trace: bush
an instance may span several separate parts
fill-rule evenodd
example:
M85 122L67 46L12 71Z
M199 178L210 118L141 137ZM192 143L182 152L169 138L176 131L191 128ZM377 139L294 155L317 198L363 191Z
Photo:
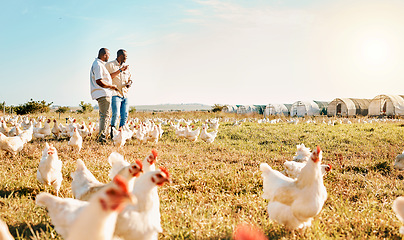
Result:
M10 108L6 106L5 107L5 102L1 102L3 103L0 103L0 111L4 113L4 114L10 110Z
M133 113L136 112L136 107L135 106L131 106L129 110L129 113Z
M79 113L89 113L93 111L94 109L94 107L89 103L84 103L84 101L81 101L80 105L78 105L82 108L76 111Z
M38 113L46 113L50 111L50 104L51 106L53 102L49 103L46 103L44 100L40 101L35 101L31 99L30 101L24 104L14 107L14 111L19 115L29 114Z
M70 109L70 108L66 106L62 107L60 107L55 111L58 113L65 113L71 110Z
M225 105L215 104L214 105L212 108L212 112L221 112L223 110L224 106Z

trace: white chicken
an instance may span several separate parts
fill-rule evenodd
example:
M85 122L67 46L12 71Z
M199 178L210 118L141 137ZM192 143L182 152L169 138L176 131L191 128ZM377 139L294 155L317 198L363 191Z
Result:
M46 135L41 133L35 132L33 132L33 138L38 139L45 139Z
M190 129L189 125L187 125L186 128L185 134L185 138L186 138L191 141L196 141L199 135L201 130L199 126L197 129L193 130Z
M300 173L302 168L306 165L306 162L305 162L286 161L285 160L284 165L285 169L284 174L289 177L294 179L297 178ZM331 171L332 167L330 164L324 165L326 164L322 164L320 165L322 174L323 175L327 172Z
M57 197L58 196L61 185L63 179L62 172L62 161L58 159L58 156L56 148L52 146L46 144L45 148L43 152L41 160L40 160L37 172L37 178L40 183L47 185L51 185L55 188Z
M77 120L74 118L70 118L69 116L69 119L68 119L70 123L66 125L67 131L70 135L73 132L74 128L78 128Z
M67 240L86 240L90 239L99 240L112 240L114 235L115 227L117 221L118 213L122 211L123 207L129 203L133 203L132 197L128 189L126 182L118 176L116 176L111 184L100 191L91 198L88 205L78 214L77 218L72 225Z
M147 141L146 134L140 126L138 130L136 130L135 137L139 142L143 143Z
M111 167L111 168L108 175L111 180L116 176L121 169L130 165L130 163L126 161L122 155L116 152L112 152L108 158L107 160Z
M108 158L108 161L111 167L110 171L109 172L109 178L112 179L119 173L122 169L131 165L130 163L126 161L122 155L116 152L112 152ZM141 166L142 172L152 171L156 169L154 164L157 158L157 151L153 149L151 154L145 157L145 159L141 162L137 160L136 159L136 163ZM130 189L133 189L135 179L133 179L128 181L128 185Z
M150 154L145 157L142 162L143 166L144 172L153 171L155 171L156 167L155 166L155 162L156 164L158 154L156 150L154 149L152 149Z
M71 185L71 187L74 198L82 200L81 198L90 188L95 187L102 186L105 184L98 181L93 174L89 171L84 163L81 159L77 159L76 164L76 171L71 173L72 180Z
M401 196L401 197L396 198L393 202L392 208L394 212L395 212L398 219L403 223L404 223L404 197ZM401 226L399 232L401 233L399 234L404 234L404 226Z
M296 154L293 158L293 161L300 162L307 162L310 157L311 153L311 152L310 148L305 147L304 143L296 146L297 148Z
M104 188L112 184L112 182L105 184L100 184L91 173L85 166L81 166L81 167L77 169L74 173L74 178L72 182L72 189L74 195L76 199L88 201L92 195ZM122 168L116 175L119 175L127 183L130 190L132 190L135 178L139 176L142 171L142 164L140 160L136 160L135 163L130 164L127 166ZM129 186L129 182L131 182L131 186ZM93 181L96 180L97 182ZM74 185L74 191L73 189Z
M180 138L185 138L186 135L185 134L187 130L186 128L181 125L183 124L178 125L180 126L176 126L175 133L176 136Z
M14 240L14 237L10 234L7 224L1 220L0 221L0 239L3 240Z
M148 132L147 136L146 137L147 141L151 141L152 142L157 143L159 139L160 133L159 129L157 125L153 125L152 130Z
M126 141L132 137L131 133L130 133L122 128L121 126L117 131L118 132L113 134L113 140L114 146L116 146L123 147L126 142Z
M60 198L47 193L41 193L36 196L36 204L47 208L51 221L54 226L56 231L65 239L72 239L76 240L87 239L97 239L102 240L106 239L110 240L112 239L118 212L122 210L123 204L127 202L132 202L132 198L129 192L125 181L118 176L114 180L112 185L95 194L88 202L70 198Z
M137 198L137 205L127 205L118 217L115 231L115 235L126 240L149 240L158 238L158 233L162 231L160 220L159 199L154 198L154 190L157 190L157 186L161 186L166 182L171 182L169 172L163 168L158 169L160 170L146 172L139 177L136 182L132 192Z
M113 138L117 135L119 134L119 130L116 129L115 126L111 126L112 138Z
M15 155L23 149L25 142L25 140L23 136L19 135L20 136L8 137L4 135L4 134L0 132L0 149Z
M52 127L51 131L54 135L57 138L55 139L59 139L61 137L62 131L60 127L57 123L57 120L55 119L53 120L54 124L53 129Z
M156 126L158 127L159 135L160 139L162 136L164 131L162 127L162 123L160 123Z
M202 131L200 135L201 140L202 140L208 143L212 143L215 139L217 135L218 131L207 132L208 126L207 124L202 124Z
M50 126L50 121L52 120L48 119L44 124L45 125L41 128L34 128L34 133L41 134L45 137L48 136L50 136L52 134Z
M11 129L8 133L9 138L10 137L20 135L22 132L21 125L18 123L16 123Z
M404 170L404 150L403 153L400 154L396 156L394 166L394 168L400 170Z
M219 119L215 119L208 121L208 122L210 126L213 130L218 130L219 126Z
M10 126L9 128L4 120L1 120L0 123L1 123L0 128L0 132L4 134L5 135L9 135L7 134L11 131L11 127Z
M87 127L84 121L82 121L82 124L77 126L79 134L80 134L82 138L85 138L91 135L89 128Z
M80 151L82 147L82 142L83 142L82 138L77 129L77 127L74 127L73 130L72 134L69 140L68 145L74 147L72 148L77 150L77 152L81 152Z
M269 218L285 226L290 229L294 229L306 227L311 225L312 218L318 214L321 210L327 197L327 192L323 183L323 179L320 166L322 157L322 151L318 145L312 153L308 162L302 169L297 179L293 179L285 176L281 173L273 169L266 163L261 163L260 168L264 181L263 185L264 191L262 197L269 200L268 207L267 207Z
M19 135L22 139L24 143L26 143L32 140L33 134L33 126L31 122L29 126L25 131L24 129L20 135Z

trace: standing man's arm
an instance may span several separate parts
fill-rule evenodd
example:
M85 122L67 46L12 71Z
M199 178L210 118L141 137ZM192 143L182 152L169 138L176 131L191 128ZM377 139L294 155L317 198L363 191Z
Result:
M122 67L121 68L114 72L110 73L112 79L114 78L120 73L124 71L128 68L128 65L126 65Z
M117 87L116 85L111 85L105 84L105 83L102 79L98 79L97 78L96 83L103 88L108 88L116 91L120 93L122 93Z

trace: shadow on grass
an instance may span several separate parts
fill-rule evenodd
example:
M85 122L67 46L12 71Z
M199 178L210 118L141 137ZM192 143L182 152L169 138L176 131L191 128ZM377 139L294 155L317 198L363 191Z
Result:
M32 239L37 239L34 237L38 235L35 234L39 234L43 232L49 232L50 228L49 224L45 223L41 223L34 225L29 225L25 223L21 223L23 224L15 225L16 226L9 225L9 230L12 235L16 238L18 237L22 237Z
M38 194L39 193L39 189L27 187L22 187L12 190L8 190L0 189L0 197L3 198L8 198L10 195L14 195L15 197L30 196L34 196Z

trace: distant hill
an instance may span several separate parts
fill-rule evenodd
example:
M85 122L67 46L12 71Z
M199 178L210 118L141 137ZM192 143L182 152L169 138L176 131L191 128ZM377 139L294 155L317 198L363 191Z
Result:
M149 105L135 105L136 111L204 111L211 110L213 106L200 104L194 103L190 103L192 104L169 104Z

